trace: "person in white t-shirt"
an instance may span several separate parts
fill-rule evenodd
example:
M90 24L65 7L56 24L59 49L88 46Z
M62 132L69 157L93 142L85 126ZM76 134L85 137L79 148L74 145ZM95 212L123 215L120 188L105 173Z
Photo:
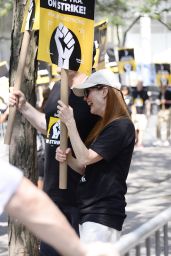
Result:
M33 183L23 176L23 173L17 168L4 161L0 160L0 215L3 210L8 213L11 217L16 218L21 222L31 231L37 236L41 239L48 243L52 246L61 254L67 256L77 255L90 256L117 256L117 253L111 244L94 243L89 246L87 246L81 243L73 228L69 224L65 217L61 212L43 191L37 188Z

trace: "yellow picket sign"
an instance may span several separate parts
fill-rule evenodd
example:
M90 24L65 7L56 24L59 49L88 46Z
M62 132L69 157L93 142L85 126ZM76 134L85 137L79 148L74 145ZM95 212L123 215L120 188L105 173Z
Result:
M119 49L118 50L118 58L119 56L118 69L120 74L127 72L129 73L131 71L135 71L136 69L136 65L134 57L134 49L132 48L121 48Z
M97 70L104 68L105 68L105 59L106 49L107 35L107 31L108 21L107 20L103 20L95 24L94 37L95 44L96 48L96 53L94 66L93 67Z
M55 64L60 67L67 70L72 70L77 71L90 75L92 67L92 63L94 32L94 1L92 0L87 1L83 0L72 0L50 1L40 0L40 27L39 36L38 59Z
M170 84L171 84L171 79L170 68L170 64L168 63L155 63L156 77L156 85L160 86L162 85L166 86Z
M34 30L39 30L40 12L40 0L27 0L27 3L25 8L24 17L22 25L21 32L23 32L27 30L31 31Z

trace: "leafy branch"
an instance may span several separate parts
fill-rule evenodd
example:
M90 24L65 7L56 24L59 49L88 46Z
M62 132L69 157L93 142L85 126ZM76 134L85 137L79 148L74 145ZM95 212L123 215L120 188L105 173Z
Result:
M7 1L0 0L0 17L2 17L8 14L10 10L11 12L13 5L13 1L11 0L5 0Z

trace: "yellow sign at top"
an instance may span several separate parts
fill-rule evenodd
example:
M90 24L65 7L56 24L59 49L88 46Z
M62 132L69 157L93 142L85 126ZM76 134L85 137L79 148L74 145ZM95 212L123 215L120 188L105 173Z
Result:
M66 69L78 71L83 73L90 74L92 67L93 46L94 34L94 0L63 0L59 1L51 0L40 0L40 25L39 38L38 59L51 63L55 64L60 67Z
M28 0L26 6L24 16L24 18L21 31L23 32L27 30L31 30L29 31L35 30L39 30L40 11L40 0Z

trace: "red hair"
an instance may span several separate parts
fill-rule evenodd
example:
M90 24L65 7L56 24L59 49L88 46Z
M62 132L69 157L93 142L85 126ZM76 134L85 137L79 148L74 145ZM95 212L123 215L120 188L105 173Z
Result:
M90 133L87 138L85 143L86 143L87 146L91 144L99 135L104 128L106 126L111 122L114 120L124 118L130 118L130 116L125 102L121 91L111 87L108 87L108 92L107 96L105 112L103 117L97 122L95 126Z

